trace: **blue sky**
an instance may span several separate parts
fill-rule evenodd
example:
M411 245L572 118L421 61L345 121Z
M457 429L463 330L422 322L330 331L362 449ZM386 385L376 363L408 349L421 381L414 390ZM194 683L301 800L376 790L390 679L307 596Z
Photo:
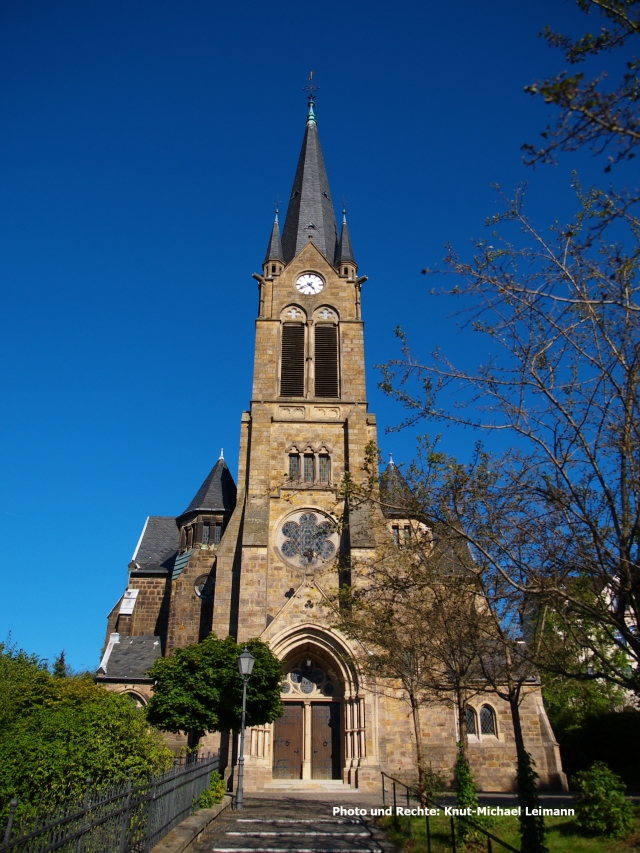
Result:
M371 408L378 415L381 447L398 461L410 461L416 437L409 433L384 437L383 428L402 415L377 389L375 365L398 354L393 329L401 324L419 353L441 346L471 361L482 358L478 340L458 333L446 299L428 295L434 283L419 272L440 262L447 240L465 254L498 206L492 181L509 190L529 179L528 210L542 224L571 216L570 169L601 181L602 168L583 155L532 171L522 165L520 145L537 139L548 118L545 107L522 92L526 83L562 68L562 58L536 36L545 24L577 33L585 24L574 4L563 0L426 2L224 3L201 0L112 0L41 2L6 0L0 6L0 164L1 172L0 241L2 397L0 420L0 520L2 533L0 631L28 650L52 659L63 647L74 668L97 666L108 614L124 588L129 561L147 514L176 515L185 508L223 448L236 474L240 417L250 398L257 291L251 273L260 269L277 198L288 199L304 129L306 106L303 90L311 69L316 69L318 124L334 200L347 199L351 232L360 272L370 277L362 293ZM473 434L449 433L445 446L464 458L474 439Z

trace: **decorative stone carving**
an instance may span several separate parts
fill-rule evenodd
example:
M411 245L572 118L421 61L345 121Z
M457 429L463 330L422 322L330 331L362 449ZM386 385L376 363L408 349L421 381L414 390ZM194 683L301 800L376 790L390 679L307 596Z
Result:
M324 406L322 407L315 407L313 410L313 416L319 418L324 418L328 419L333 420L339 419L340 415L340 407L328 407Z
M278 411L278 417L282 419L305 419L305 406L279 406Z

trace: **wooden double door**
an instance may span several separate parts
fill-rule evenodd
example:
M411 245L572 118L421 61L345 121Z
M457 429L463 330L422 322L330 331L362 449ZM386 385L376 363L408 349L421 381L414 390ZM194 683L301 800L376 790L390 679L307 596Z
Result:
M340 747L341 743L340 704L336 702L312 702L306 706L301 702L284 702L284 715L275 721L273 732L273 779L300 779L305 777L304 769L306 764L308 778L317 779L341 779Z

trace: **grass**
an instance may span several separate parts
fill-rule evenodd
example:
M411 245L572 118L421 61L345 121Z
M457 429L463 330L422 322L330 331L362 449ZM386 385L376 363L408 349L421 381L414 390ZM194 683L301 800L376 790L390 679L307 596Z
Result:
M636 813L631 834L626 839L610 839L602 837L587 837L583 835L573 820L565 817L545 818L545 825L547 829L545 842L551 853L629 853L640 850L640 807L636 806ZM400 848L414 853L427 853L425 817L413 817L411 821L412 827L412 838L408 834L408 817L399 816L397 829L393 817L383 817L378 819L379 825L384 829L390 840ZM430 818L432 853L451 853L450 829L450 818L442 816ZM489 831L509 844L519 850L520 842L517 817L498 817ZM473 853L487 850L486 840L478 844L457 844L458 850ZM494 853L506 850L494 841L493 846Z

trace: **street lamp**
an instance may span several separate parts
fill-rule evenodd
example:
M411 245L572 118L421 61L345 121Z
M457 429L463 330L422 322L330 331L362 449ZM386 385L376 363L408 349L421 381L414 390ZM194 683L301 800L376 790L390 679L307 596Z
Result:
M246 703L246 693L248 680L251 675L255 661L255 659L245 646L243 653L238 657L238 668L243 681L242 715L241 724L240 749L238 764L238 779L236 799L236 811L243 810L243 786L244 764L244 747L245 725Z

